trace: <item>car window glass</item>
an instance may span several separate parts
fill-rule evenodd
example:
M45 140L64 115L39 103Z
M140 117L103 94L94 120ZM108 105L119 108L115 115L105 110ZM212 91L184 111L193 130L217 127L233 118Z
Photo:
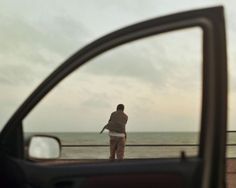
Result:
M81 67L65 79L42 100L28 116L24 121L25 140L30 135L39 133L56 136L61 140L62 146L62 154L61 158L72 159L105 159L109 157L109 136L107 131L100 135L99 132L108 121L112 112L116 110L116 105L122 102L125 106L125 112L128 116L128 121L126 126L127 134L125 153L125 158L148 158L171 157L179 157L181 151L185 151L188 157L197 155L199 138L201 109L202 51L202 32L200 28L195 27L188 29L180 30L149 37L125 44L102 54Z

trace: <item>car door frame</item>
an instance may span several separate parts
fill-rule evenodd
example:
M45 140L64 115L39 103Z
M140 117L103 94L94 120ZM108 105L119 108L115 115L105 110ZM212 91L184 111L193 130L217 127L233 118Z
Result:
M190 11L157 18L129 26L107 35L91 43L80 50L72 56L61 65L39 85L37 89L33 92L12 116L5 126L0 136L0 140L1 148L12 156L23 159L24 158L23 145L22 123L24 119L46 94L56 86L63 79L79 67L93 58L111 49L126 43L150 36L171 31L175 31L181 29L193 27L200 27L203 32L203 58L202 73L203 77L202 82L203 86L202 91L202 103L201 128L199 158L202 159L203 166L202 170L201 185L202 188L212 188L223 187L225 183L225 152L226 136L227 114L227 70L226 43L224 13L223 6Z

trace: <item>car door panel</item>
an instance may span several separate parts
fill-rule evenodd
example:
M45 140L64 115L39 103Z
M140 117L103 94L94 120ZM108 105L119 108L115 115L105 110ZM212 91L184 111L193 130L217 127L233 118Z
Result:
M199 176L202 163L196 159L193 158L186 161L181 161L181 159L165 159L159 160L155 159L143 160L127 160L120 162L92 163L84 164L54 165L44 166L40 164L36 165L26 161L14 160L11 162L24 171L25 177L29 181L32 186L47 187L51 188L62 187L113 187L160 187L195 187L199 185L198 178Z

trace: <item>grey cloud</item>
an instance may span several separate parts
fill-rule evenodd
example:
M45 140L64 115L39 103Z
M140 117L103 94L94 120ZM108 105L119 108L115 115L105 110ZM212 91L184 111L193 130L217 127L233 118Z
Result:
M30 67L26 65L19 65L15 64L17 65L10 65L0 66L1 70L0 79L0 83L3 84L8 84L12 85L21 84L25 84L30 83L34 80L35 80L37 74L32 74L38 70L34 70Z
M93 97L95 96L91 97L92 98L88 99L81 104L81 106L90 107L88 108L93 107L94 109L97 108L108 108L112 106L107 102L108 100L106 98L102 97L103 98L97 97Z
M88 39L90 35L89 31L86 28L83 24L70 18L64 17L57 17L52 20L38 25L34 24L34 26L37 30L41 32L41 39L44 43L40 42L42 47L47 47L47 44L60 53L67 55L73 53L85 43ZM47 29L43 29L38 27L47 27Z
M72 54L87 40L89 33L84 26L75 20L64 17L57 17L52 20L43 22L33 22L15 17L7 17L3 15L0 19L0 40L1 62L0 66L1 70L0 77L0 82L6 84L12 84L27 83L31 82L35 79L42 79L46 76L45 73L49 73ZM46 69L51 70L51 71L46 71Z
M46 49L50 52L57 53L66 58L73 53L80 47L88 40L89 33L83 25L72 19L64 17L57 17L52 20L43 22L38 21L32 22L23 19L3 17L0 21L0 28L1 26L0 35L0 39L1 43L0 50L5 54L13 54L22 55L26 57L26 58L30 58L30 55L33 54L40 55L36 52L41 49Z
M140 55L139 51L131 52L131 50L129 51L118 51L110 55L106 55L99 58L92 62L88 63L85 67L85 71L94 74L106 75L113 76L124 77L128 77L136 79L142 81L150 82L154 82L159 85L163 85L163 73L161 69L159 69L159 70L154 67L152 63L148 62L148 60L141 55Z
M141 45L141 48L137 48L134 46L123 46L119 48L105 54L89 63L83 67L85 71L93 75L107 75L113 77L125 77L132 78L141 82L145 82L147 84L152 84L156 86L154 87L161 88L166 87L171 85L176 87L181 86L184 90L187 86L188 88L195 84L194 88L196 85L195 81L197 73L193 71L199 71L199 75L201 70L193 70L198 67L193 67L189 59L185 61L183 56L183 62L178 60L182 58L181 56L177 61L175 56L174 59L170 52L165 46L169 46L162 43L158 45L154 45L151 43L148 45ZM180 55L183 54L183 49L181 53L176 52ZM184 49L184 54L186 51ZM200 63L198 66L200 67Z
M4 85L13 85L14 84L12 80L2 75L0 75L0 83Z

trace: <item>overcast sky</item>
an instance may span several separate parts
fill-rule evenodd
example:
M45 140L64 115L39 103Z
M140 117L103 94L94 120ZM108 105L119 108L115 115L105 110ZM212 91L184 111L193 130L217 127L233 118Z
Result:
M195 131L199 130L200 114L200 102L201 98L200 87L201 74L200 70L201 56L201 31L195 28L190 30L145 39L128 45L122 46L95 59L77 71L58 86L53 92L49 94L29 116L25 122L25 130L32 131L98 131L106 122L118 103L125 103L126 111L129 116L128 131ZM138 0L127 1L123 0L111 1L107 0L91 1L86 0L82 1L50 1L46 0L36 1L6 1L0 0L0 91L0 129L16 109L41 81L58 66L71 55L86 44L110 32L125 26L152 18L186 10L218 5L225 5L227 30L229 73L230 86L229 91L229 129L236 129L236 82L236 19L236 4L233 0L215 1L206 0L198 1L181 0L177 1L155 0L144 1Z

